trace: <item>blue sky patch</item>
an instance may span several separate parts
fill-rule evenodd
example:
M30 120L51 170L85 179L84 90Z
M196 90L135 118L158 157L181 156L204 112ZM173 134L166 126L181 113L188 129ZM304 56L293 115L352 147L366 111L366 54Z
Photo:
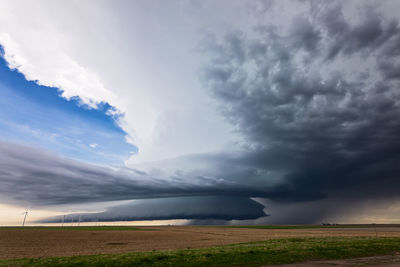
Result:
M111 108L107 103L100 104L98 109L90 109L81 105L77 99L66 100L60 96L60 92L55 88L41 86L32 81L27 81L23 75L17 71L9 69L4 59L0 57L0 138L7 141L11 141L44 148L69 157L95 163L120 164L129 157L130 153L137 153L137 148L125 141L125 133L115 122L113 118L106 114L107 110Z

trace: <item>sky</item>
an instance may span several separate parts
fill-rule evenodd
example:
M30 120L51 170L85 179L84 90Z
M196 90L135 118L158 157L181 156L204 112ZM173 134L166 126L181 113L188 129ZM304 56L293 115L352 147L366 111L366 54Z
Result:
M39 1L0 0L0 195L0 225L18 224L22 220L21 213L29 209L28 223L60 222L63 214L81 216L82 221L144 221L177 220L189 224L257 224L334 223L400 223L400 141L400 48L399 1L393 1L246 0L240 1L214 0L131 1L119 0Z

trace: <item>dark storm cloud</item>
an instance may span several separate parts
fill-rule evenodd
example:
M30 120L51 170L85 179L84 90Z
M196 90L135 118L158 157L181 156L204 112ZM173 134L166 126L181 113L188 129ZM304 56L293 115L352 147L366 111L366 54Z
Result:
M353 25L349 24L344 17L341 5L337 4L333 7L327 8L319 13L318 17L329 37L332 40L328 47L327 56L330 60L340 53L347 55L350 55L356 52L364 52L371 53L382 46L388 47L393 46L393 39L398 39L398 31L399 33L398 21L394 19L384 19L382 15L377 12L375 8L370 7L363 9L363 19L360 23ZM393 51L385 51L383 55L387 56Z
M259 187L261 181L257 169L242 163L241 157L233 154L215 154L195 155L163 161L159 163L153 162L148 172L125 168L112 168L84 163L56 156L41 150L6 142L0 142L0 197L2 202L34 206L45 206L134 199L191 196L211 196L215 195L248 198L254 196L267 196L276 194L276 189L273 185L264 183L262 188ZM172 173L163 172L161 168L166 165L175 169ZM186 170L181 167L187 165L193 166ZM196 168L195 164L205 166ZM251 179L256 179L252 182L248 183Z
M83 163L59 157L41 150L5 142L0 142L0 187L1 197L3 201L27 205L50 205L96 201L100 201L103 198L107 200L116 199L125 199L130 195L141 195L150 193L151 189L160 186L155 179L148 184L140 181L140 178L145 177L133 170L122 169L118 170Z
M260 25L255 33L257 37L247 38L240 32L230 34L228 38L210 43L211 63L205 69L202 77L214 97L220 101L221 112L245 138L248 153L243 159L248 165L267 171L274 171L281 174L280 182L276 184L276 193L269 196L273 201L286 202L323 199L340 194L349 200L360 201L370 198L384 198L398 195L400 188L400 140L398 136L400 129L400 116L399 73L400 59L399 47L400 29L397 20L387 18L370 7L364 8L359 21L351 21L344 16L341 5L336 2L324 6L308 15L294 18L289 32L283 32L269 25Z
M100 221L119 221L142 220L188 219L201 220L213 219L214 220L230 220L235 219L239 220L250 219L255 219L261 217L266 216L263 210L264 206L248 198L240 197L205 196L207 197L187 197L171 198L155 199L137 200L131 203L116 206L109 208L105 212L95 213L73 214L76 221L80 215L81 222ZM45 219L40 222L61 222L63 217L57 216L56 217ZM67 215L68 221L71 215Z
M0 141L0 198L2 202L34 207L68 204L79 204L109 201L139 199L132 203L113 207L104 212L95 214L82 214L82 221L93 221L98 219L103 221L128 220L173 219L216 219L220 220L243 219L252 219L265 216L262 205L250 199L252 195L268 195L269 186L259 190L257 185L247 185L240 182L243 177L248 178L255 175L252 169L232 166L237 159L231 155L195 155L170 160L159 164L176 165L175 172L171 174L161 172L156 163L153 163L149 173L133 169L123 168L112 168L88 164L67 159L33 148ZM204 170L193 171L179 170L180 164L205 164L211 166L210 162L214 163L216 168L208 172ZM228 168L224 175L218 173L220 168ZM226 181L224 177L231 179Z
M321 37L321 33L318 28L313 26L309 20L303 17L297 17L293 20L293 24L291 29L291 33L293 40L293 45L304 48L307 51L314 52L318 47L319 41Z
M397 21L386 17L370 7L363 9L360 20L351 20L345 16L340 3L336 1L313 6L309 13L291 19L287 32L274 25L259 25L251 35L235 30L220 41L212 38L209 46L210 64L205 68L203 80L220 104L220 111L244 139L235 152L194 155L140 165L134 170L126 168L109 168L68 160L38 150L9 143L0 143L0 198L7 203L42 205L51 205L118 200L145 199L127 206L115 207L97 215L116 220L177 218L206 219L257 218L262 210L247 198L258 197L267 199L276 207L267 219L281 223L303 223L318 222L333 212L369 199L391 201L397 198L400 187L400 115L400 29ZM197 209L193 210L185 203L189 196L202 197L189 200ZM220 200L223 209L219 216L214 208ZM240 210L232 208L237 204ZM147 209L155 211L146 214Z

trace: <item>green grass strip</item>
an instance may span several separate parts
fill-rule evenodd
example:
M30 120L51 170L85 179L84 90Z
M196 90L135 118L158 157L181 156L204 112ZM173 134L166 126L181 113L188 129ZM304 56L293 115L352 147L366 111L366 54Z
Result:
M270 264L283 264L315 260L345 259L349 258L390 254L400 251L400 238L393 238L345 237L326 237L324 238L300 238L278 239L265 241L213 247L209 248L177 250L173 251L118 254L65 257L30 259L4 260L0 261L0 266L260 266Z

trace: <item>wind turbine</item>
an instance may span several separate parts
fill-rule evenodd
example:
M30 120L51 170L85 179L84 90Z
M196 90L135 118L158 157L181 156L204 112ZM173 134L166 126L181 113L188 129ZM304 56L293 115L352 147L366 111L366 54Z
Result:
M28 210L24 211L26 212L21 213L21 215L25 214L24 219L22 225L22 227L24 227L27 215L28 215Z
M64 226L65 216L64 214L62 217L62 228Z

